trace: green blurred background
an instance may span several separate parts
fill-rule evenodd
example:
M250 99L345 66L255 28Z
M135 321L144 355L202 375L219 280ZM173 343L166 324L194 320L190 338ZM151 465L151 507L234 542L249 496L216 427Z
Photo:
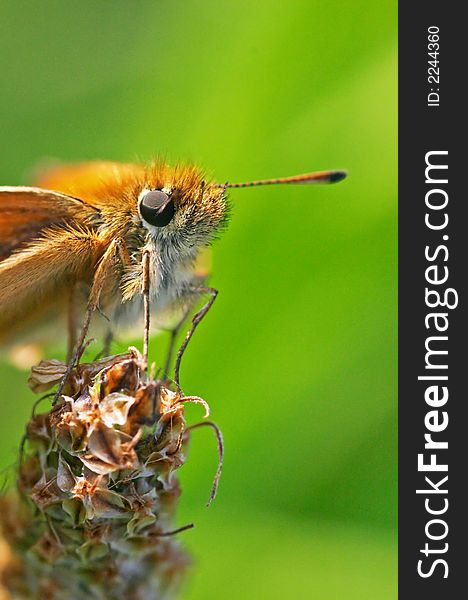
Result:
M232 191L233 215L229 230L215 246L212 284L221 290L218 300L191 343L181 371L185 391L205 397L225 435L226 459L218 499L209 510L205 506L216 464L216 444L208 429L194 432L189 459L181 474L184 492L177 524L195 521L195 529L180 536L194 556L194 567L181 596L187 600L220 598L349 600L396 598L396 66L396 3L365 0L210 1L62 1L0 3L2 88L0 98L1 184L25 184L27 173L41 159L51 157L65 160L150 158L156 154L201 164L220 181L280 176L327 168L347 168L350 178L336 186L296 186ZM0 460L3 467L11 464L33 400L24 374L5 364L0 369L2 408ZM201 418L199 406L186 410L191 423ZM163 338L155 337L152 349L161 348Z

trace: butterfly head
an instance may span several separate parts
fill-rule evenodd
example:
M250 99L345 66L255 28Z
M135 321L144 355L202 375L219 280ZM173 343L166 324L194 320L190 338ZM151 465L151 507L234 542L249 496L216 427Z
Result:
M224 189L206 183L202 176L195 168L180 168L159 170L155 171L152 178L148 177L138 195L138 214L140 222L155 242L164 246L169 245L182 251L195 250L210 243L217 235L226 223L228 212L228 206Z

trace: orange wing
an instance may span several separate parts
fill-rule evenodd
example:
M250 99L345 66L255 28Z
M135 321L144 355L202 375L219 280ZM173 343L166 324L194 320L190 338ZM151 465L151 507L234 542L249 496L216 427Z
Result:
M29 187L0 187L0 342L8 337L11 332L29 327L29 322L39 316L47 313L54 302L63 300L63 289L69 279L90 270L98 241L86 222L92 216L94 209L75 198L53 191Z
M82 208L82 202L66 195L39 188L27 187L0 187L0 261L4 260L14 251L33 239L37 238L42 230L53 225L57 225L75 218Z
M37 186L58 191L81 199L92 204L99 201L108 186L115 189L121 187L123 183L134 178L145 171L141 165L126 163L119 163L108 161L91 161L93 162L59 165L43 170L36 178L35 182Z

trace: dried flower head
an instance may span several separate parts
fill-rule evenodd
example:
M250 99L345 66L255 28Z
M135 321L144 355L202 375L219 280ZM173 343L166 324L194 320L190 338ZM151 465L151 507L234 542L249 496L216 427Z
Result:
M15 598L36 598L52 600L68 600L82 598L139 600L169 598L189 562L173 535L191 525L171 531L174 512L180 492L175 472L185 461L185 449L190 429L184 420L184 403L191 402L203 405L206 418L210 410L205 401L195 396L184 397L166 381L154 380L147 375L144 362L137 350L131 348L128 353L77 366L67 381L62 398L48 413L34 415L27 427L19 468L18 495L1 498L3 536L10 546L11 557L3 570L2 579ZM66 367L58 361L44 361L32 370L28 385L35 391L46 391L59 382ZM202 422L216 430L220 457L223 451L221 434L212 422ZM209 501L215 496L221 467L221 460Z

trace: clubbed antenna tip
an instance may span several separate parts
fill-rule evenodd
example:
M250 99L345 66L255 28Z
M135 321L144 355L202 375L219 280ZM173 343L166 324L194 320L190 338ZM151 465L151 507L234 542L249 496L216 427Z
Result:
M336 170L338 171L334 171L330 172L330 176L329 181L331 183L336 183L341 181L347 177L347 172L343 170Z

